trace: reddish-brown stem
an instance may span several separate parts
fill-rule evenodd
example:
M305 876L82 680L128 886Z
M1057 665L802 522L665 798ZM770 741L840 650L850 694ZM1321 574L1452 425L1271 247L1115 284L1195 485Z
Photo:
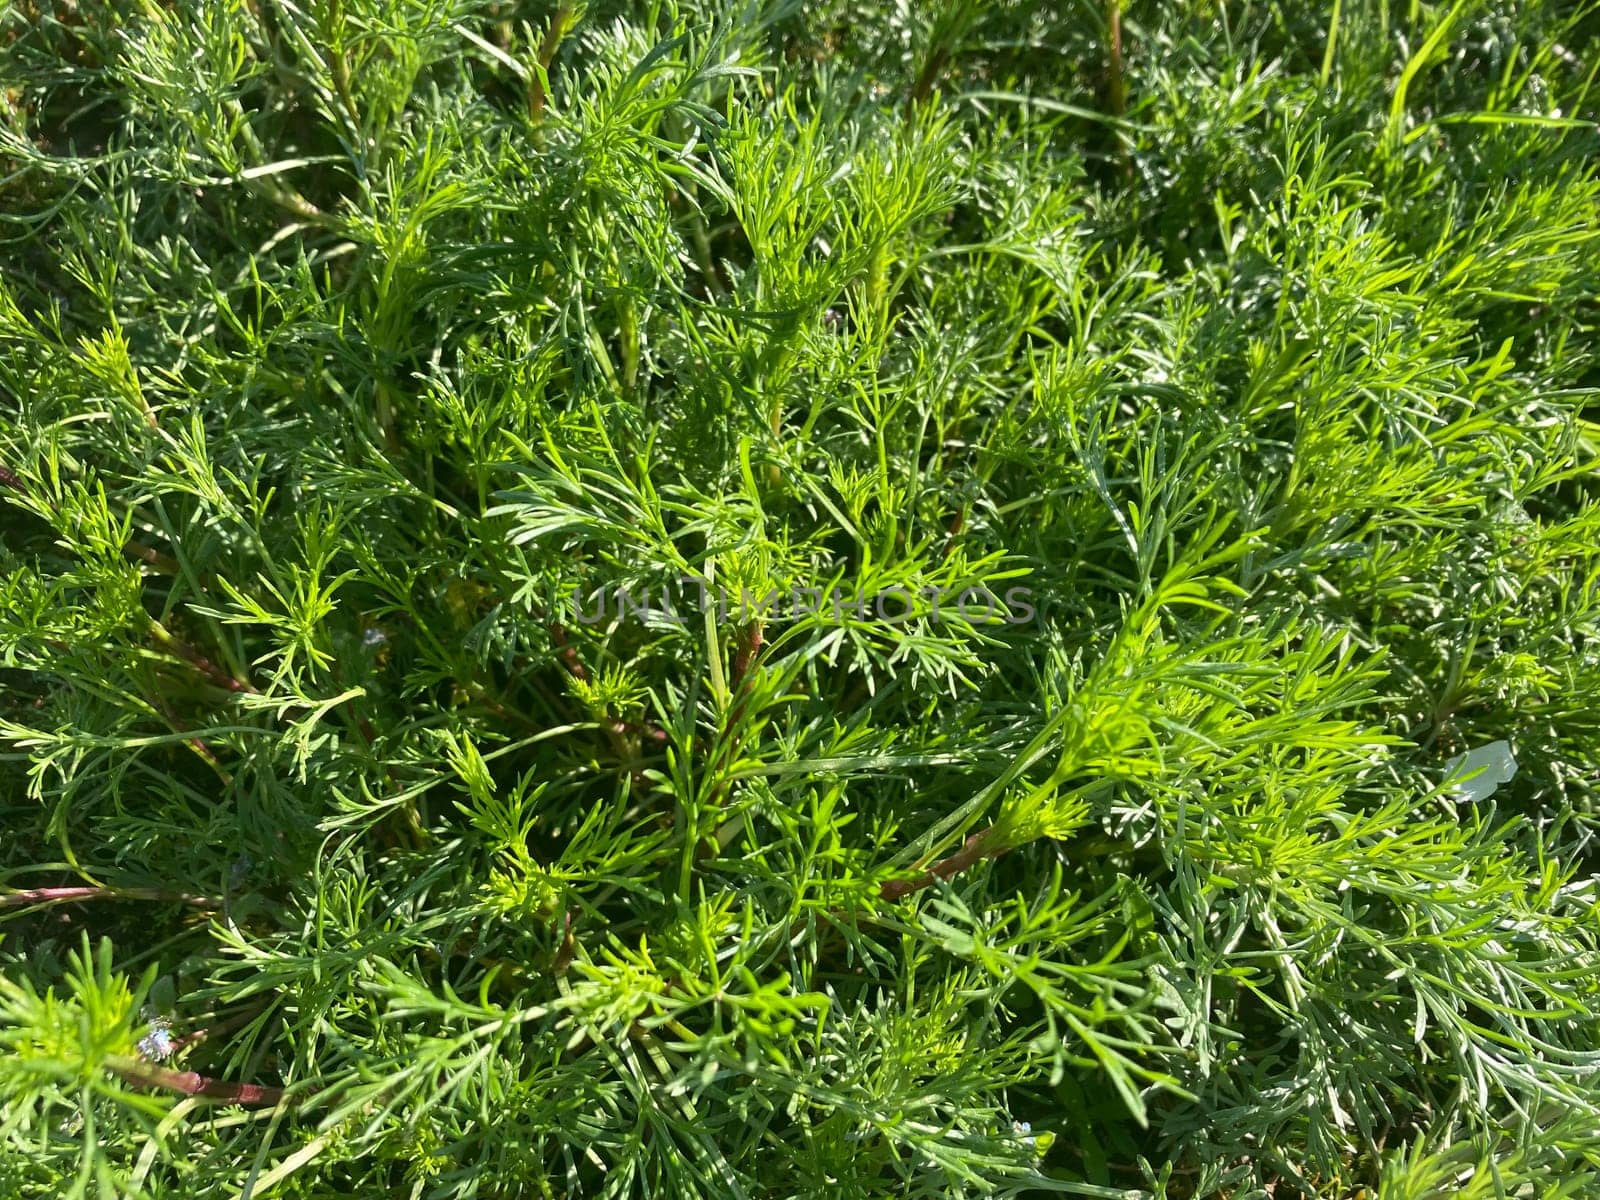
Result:
M731 766L740 750L745 736L744 720L750 697L749 671L764 645L763 624L758 620L749 625L736 650L731 677L731 684L734 696L725 728L726 740L712 768L713 773L719 773ZM725 778L718 781L712 801L712 808L720 807L728 791L729 781ZM715 852L712 843L706 842L696 852L697 859L711 857ZM719 837L716 844L723 845Z
M570 908L564 911L564 934L552 962L552 972L558 975L564 973L575 955L577 947L576 943L573 914Z
M742 725L749 702L748 674L751 666L764 644L764 630L759 620L749 626L736 651L731 677L734 701L729 711L726 732L730 735L721 761L718 765L719 770L729 764L737 753L742 739Z
M194 666L213 683L230 691L256 691L249 684L240 682L214 664L201 653L175 637L153 618L150 622L152 632L158 641L171 652L183 658ZM123 547L123 552L130 557L143 561L160 572L171 575L181 574L182 567L173 557L135 540L130 540ZM24 480L9 468L0 466L0 484L31 497L32 493ZM53 502L46 500L53 512L56 508Z
M551 624L550 629L551 636L565 667L574 678L585 682L589 681L589 674L574 648L568 644L565 629L559 624Z
M1114 117L1123 117L1126 107L1126 102L1122 47L1121 0L1110 0L1107 7L1109 76L1108 85L1108 105Z
M150 628L157 641L170 652L183 659L216 686L231 692L257 694L257 689L248 682L239 680L210 660L200 652L172 634L160 622L150 617Z
M883 900L894 901L928 887L941 880L947 880L969 869L985 859L1002 855L1011 847L1001 844L990 844L993 831L991 827L970 836L960 850L936 863L921 875L887 882L880 887L879 894Z
M174 1091L190 1096L214 1100L224 1103L258 1107L276 1106L285 1099L284 1088L219 1080L188 1071L174 1071L120 1056L107 1060L107 1068L122 1079L139 1087Z
M910 94L907 110L908 116L919 106L929 100L935 83L950 59L950 49L948 45L940 45L930 54L916 80Z
M222 765L207 743L200 736L191 736L185 740L192 750L209 766L215 771L225 786L231 784L232 776ZM172 710L164 701L157 697L151 699L151 704L163 717L175 732L190 733L189 728Z
M591 675L575 649L568 642L565 628L557 622L549 625L549 631L562 663L570 675L581 682L590 682ZM660 727L650 723L631 722L613 718L601 725L609 737L618 737L624 734L636 734L647 738L659 744L667 743L668 735Z
M182 567L173 557L141 542L130 540L123 548L124 554L144 562L154 570L166 575L176 576L181 574Z
M1106 13L1107 19L1107 106L1112 117L1120 120L1126 113L1126 90L1122 25L1122 0L1108 0ZM1127 152L1128 148L1120 131L1113 128L1111 138L1121 160L1120 167L1125 178L1132 179L1133 163Z
M259 695L259 691L249 680L237 678L197 649L175 635L157 620L149 617L149 630L156 642L168 652L185 661L209 682L230 693ZM175 558L137 541L131 540L123 546L124 553L145 563L164 574L179 575L183 569ZM225 784L232 779L203 739L196 737L187 740L191 748L220 774ZM11 469L0 465L0 486L8 487L29 496L33 495L25 481ZM177 731L185 732L186 728L168 709L162 712ZM370 722L357 715L369 745L374 739Z
M176 575L181 574L181 566L173 557L136 540L130 540L122 547L125 554L142 561L163 574ZM33 499L33 493L22 478L9 468L0 465L0 485L19 492ZM53 511L57 511L57 507L52 501L46 500L47 506Z
M741 642L733 663L732 684L735 689L740 687L751 664L764 646L764 632L762 624L758 621L750 625L748 634Z
M730 709L726 729L735 736L728 748L729 759L737 750L737 738L749 701L748 681L750 668L764 644L764 634L762 624L757 620L749 626L736 651L731 676L731 686L734 693L734 701Z

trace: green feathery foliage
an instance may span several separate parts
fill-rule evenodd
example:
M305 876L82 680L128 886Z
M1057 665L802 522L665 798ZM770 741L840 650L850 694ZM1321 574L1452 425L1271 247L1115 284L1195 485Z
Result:
M0 1198L669 1197L1580 1197L1600 1193L1600 516L1592 339L1600 312L1600 15L1592 4L1471 0L1198 3L911 0L0 0Z

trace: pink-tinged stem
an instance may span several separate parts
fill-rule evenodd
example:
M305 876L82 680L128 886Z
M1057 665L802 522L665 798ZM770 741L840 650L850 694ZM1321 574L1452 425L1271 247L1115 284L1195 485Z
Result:
M275 1106L285 1099L284 1088L219 1080L191 1072L173 1071L120 1056L107 1059L107 1068L127 1082L146 1088L159 1088L230 1104L263 1107Z
M152 888L121 888L98 886L69 886L32 889L0 895L0 908L20 907L97 900L129 900L163 902L178 902L206 908L221 908L221 902L213 898Z

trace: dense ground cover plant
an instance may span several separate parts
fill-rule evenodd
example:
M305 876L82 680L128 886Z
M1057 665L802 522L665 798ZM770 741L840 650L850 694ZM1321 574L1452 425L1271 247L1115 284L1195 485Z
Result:
M1093 1196L1593 1195L1600 1186L1600 992L1595 883L1600 577L1591 403L1600 213L1594 95L1600 28L1590 5L1388 2L1077 5L1029 0L545 4L536 0L9 0L0 31L0 1196L949 1196L1057 1191ZM1498 742L1496 773L1464 781L1452 761Z

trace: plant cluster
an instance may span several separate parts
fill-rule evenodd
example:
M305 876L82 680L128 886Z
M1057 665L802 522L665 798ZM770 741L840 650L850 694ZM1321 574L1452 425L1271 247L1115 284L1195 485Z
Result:
M1594 884L1600 751L1600 541L1592 338L1600 314L1599 17L1591 3L1409 0L1059 3L1055 0L5 0L0 23L0 1197L941 1197L1059 1193L1093 1197L1585 1196L1600 1191L1600 900ZM685 578L723 595L1024 596L1030 609L681 606L670 621L623 605L586 620L575 596L680 594Z

